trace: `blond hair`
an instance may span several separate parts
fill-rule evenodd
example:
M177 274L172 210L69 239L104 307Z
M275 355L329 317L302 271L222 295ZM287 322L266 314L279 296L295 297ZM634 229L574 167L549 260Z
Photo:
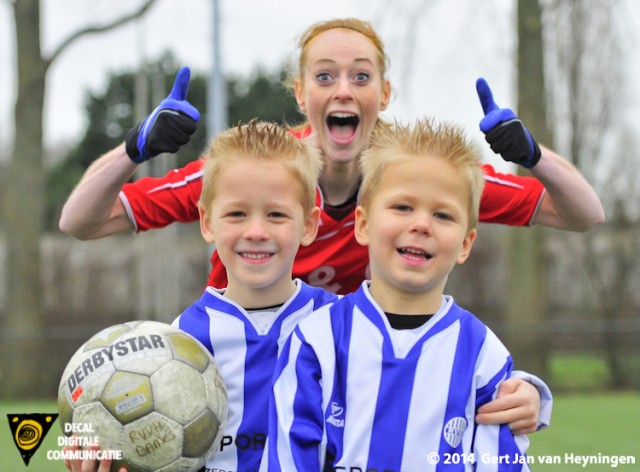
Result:
M312 24L300 37L297 44L298 58L293 69L289 68L285 84L286 86L292 89L294 80L301 79L301 74L307 59L307 47L312 40L324 32L335 29L347 29L361 34L371 41L376 49L379 68L380 66L381 76L384 80L389 64L389 59L385 51L384 43L380 37L376 32L370 22L354 18L342 18L322 21Z
M211 212L213 201L216 195L216 184L221 171L239 158L273 161L282 163L300 185L301 189L301 202L306 218L315 205L315 195L318 178L322 168L323 162L317 149L309 144L306 140L297 139L288 129L275 123L252 120L247 124L239 124L235 127L219 134L211 140L205 159L202 189L198 204L207 213Z
M484 178L480 163L481 154L477 145L466 136L462 127L426 118L415 122L412 127L396 123L377 126L373 133L369 146L362 154L360 164L363 176L360 192L360 204L366 206L376 192L383 173L389 165L411 158L428 156L442 158L457 168L469 189L468 209L469 213L469 230L477 228L480 200L484 186Z

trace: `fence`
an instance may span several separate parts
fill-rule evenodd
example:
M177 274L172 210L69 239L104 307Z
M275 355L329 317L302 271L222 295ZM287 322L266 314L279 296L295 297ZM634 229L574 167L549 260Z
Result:
M170 322L185 308L198 298L204 286L209 265L209 248L201 238L196 225L191 225L185 229L176 227L137 236L125 235L85 243L62 235L47 235L42 240L45 327L40 338L51 368L43 372L42 391L55 395L60 373L73 352L90 336L110 325L135 319L153 319ZM628 282L630 304L627 311L619 313L613 318L597 310L588 276L580 267L583 236L555 231L549 233L546 256L548 281L548 319L527 328L534 334L540 333L548 337L548 349L553 352L593 352L607 355L614 348L617 356L632 356L638 364L636 375L640 378L640 294L632 287L638 287L638 270ZM503 322L505 289L507 276L504 250L507 229L483 226L471 257L464 265L455 269L446 291L455 296L459 304L471 310L501 336L509 337L508 329ZM6 312L5 272L0 270L0 328ZM0 343L15 341L16 334L1 328ZM4 265L6 248L0 243L0 262ZM604 230L601 237L606 242L608 235Z

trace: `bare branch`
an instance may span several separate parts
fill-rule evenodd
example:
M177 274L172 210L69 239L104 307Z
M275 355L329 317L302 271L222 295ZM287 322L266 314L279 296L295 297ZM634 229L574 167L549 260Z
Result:
M49 58L44 59L48 67L56 60L59 55L78 39L86 35L106 32L117 28L125 24L137 19L146 13L149 8L158 0L146 0L138 9L111 22L100 26L90 26L79 30L67 37L55 50Z

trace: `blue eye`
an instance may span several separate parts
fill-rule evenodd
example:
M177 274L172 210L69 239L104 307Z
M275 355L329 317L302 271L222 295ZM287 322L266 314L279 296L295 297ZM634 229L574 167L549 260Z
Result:
M315 77L317 82L322 83L330 82L332 80L332 76L327 72L318 72Z
M434 215L435 218L443 220L452 221L454 220L453 216L443 212L436 212Z
M369 73L363 72L359 72L354 76L355 82L356 82L360 84L368 83L370 78L370 77Z

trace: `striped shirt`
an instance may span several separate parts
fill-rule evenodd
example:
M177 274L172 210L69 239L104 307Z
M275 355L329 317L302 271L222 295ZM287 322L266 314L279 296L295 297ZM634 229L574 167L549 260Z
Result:
M219 448L206 465L205 470L241 471L246 472L257 471L264 449L268 426L268 402L277 356L297 323L313 311L326 304L335 301L336 296L296 280L297 289L290 299L275 311L249 312L224 296L223 292L209 287L198 301L185 310L172 324L196 337L214 356L227 387L228 401L228 419Z
M493 333L473 315L457 306L452 298L445 296L437 313L423 326L410 330L393 330L379 307L371 296L366 281L358 291L321 310L300 323L281 354L270 409L268 451L262 464L263 470L302 471L338 470L343 471L397 471L528 470L524 454L528 440L523 437L514 438L507 425L478 425L473 422L478 407L495 398L499 384L511 375L512 361L507 350Z

